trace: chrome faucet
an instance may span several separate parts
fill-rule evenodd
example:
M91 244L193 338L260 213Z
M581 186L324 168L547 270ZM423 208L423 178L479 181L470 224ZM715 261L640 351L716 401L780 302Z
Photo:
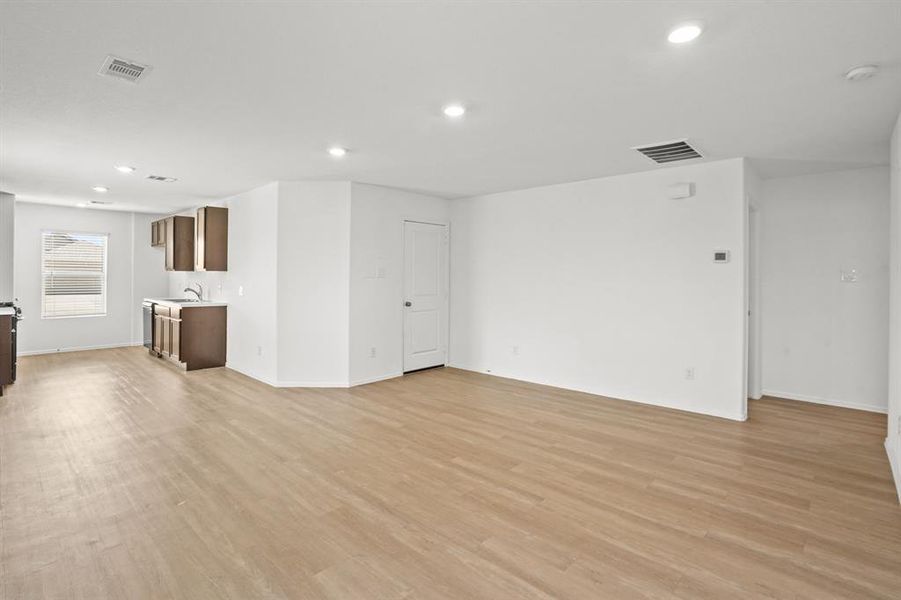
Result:
M198 302L203 300L203 288L200 282L196 283L198 289L196 290L191 287L188 287L183 290L185 292L190 292L194 293L197 297Z

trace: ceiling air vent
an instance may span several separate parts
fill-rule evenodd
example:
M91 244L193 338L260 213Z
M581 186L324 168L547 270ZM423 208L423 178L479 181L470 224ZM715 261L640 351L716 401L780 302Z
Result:
M177 181L177 178L155 175L151 174L146 177L146 179L163 182L172 182Z
M91 200L90 199L90 204L95 205L107 205L112 204L112 201Z
M703 157L696 149L691 146L683 138L683 140L640 146L633 148L658 164L664 164L672 162L701 158Z
M121 79L132 83L136 83L144 77L151 70L151 66L139 64L135 62L110 55L108 55L98 73L102 75Z

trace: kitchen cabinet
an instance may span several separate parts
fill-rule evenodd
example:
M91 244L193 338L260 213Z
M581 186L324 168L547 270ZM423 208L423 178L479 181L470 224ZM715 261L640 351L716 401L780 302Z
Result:
M3 393L3 386L11 384L15 381L16 368L16 329L17 319L14 314L0 314L0 397Z
M170 271L192 271L194 264L194 217L172 216L151 223L151 247L163 247L165 251L165 270Z
M199 305L178 307L155 303L152 340L152 353L161 358L167 359L186 370L193 370L212 367L224 366L226 359L226 337L227 307Z
M228 208L207 206L199 208L196 213L195 224L195 258L194 271L226 271L228 254Z
M151 247L158 247L165 246L166 237L166 219L161 219L151 223Z
M166 256L165 267L167 271L192 271L194 260L194 217L174 216L165 219L165 252Z

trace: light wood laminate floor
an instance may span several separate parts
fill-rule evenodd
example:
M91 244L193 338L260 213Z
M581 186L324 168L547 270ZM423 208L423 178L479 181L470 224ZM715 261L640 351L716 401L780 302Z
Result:
M184 374L134 348L22 358L19 380L0 401L0 597L5 599L80 598L154 599L261 598L469 599L794 598L826 599L901 598L901 514L883 447L885 415L771 399L751 402L749 422L739 423L449 369L435 370L348 390L274 389L225 368Z

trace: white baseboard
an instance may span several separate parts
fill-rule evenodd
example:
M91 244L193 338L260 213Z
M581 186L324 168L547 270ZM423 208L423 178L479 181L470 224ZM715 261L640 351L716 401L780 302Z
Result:
M129 347L138 347L144 344L141 342L130 342L126 343L121 343L100 345L88 346L70 347L51 349L40 350L18 351L16 356L26 356L75 352L105 349Z
M778 398L805 402L867 411L885 414L887 411L887 407L878 407L870 405L820 397L773 390L764 390L762 395Z
M351 387L373 383L403 376L403 372L395 372L391 373L385 374L379 376L367 378L351 381L350 386Z
M227 362L226 363L225 367L260 382L273 387L278 387L278 382L259 375L251 372L242 368L239 368Z
M317 382L305 381L278 381L274 384L274 387L283 388L345 388L349 387L348 382L341 382L321 381Z
M403 372L393 372L373 377L356 380L351 382L343 381L303 381L281 380L273 380L242 369L238 368L231 364L226 364L226 367L272 387L279 388L347 388L376 382L402 376Z
M697 411L672 403L642 399L613 397L597 390L582 388L561 384L560 382L523 377L496 371L488 373L484 369L480 369L458 363L449 363L449 367L475 372L492 376L530 383L599 396L610 399L683 411L688 413L716 417L736 421L747 421L747 413L739 414Z
M349 387L348 382L320 381L296 381L274 380L264 377L241 368L238 368L228 362L225 366L230 369L270 386L277 388L345 388Z
M889 461L891 470L895 484L897 494L899 499L899 503L901 503L901 457L895 455L891 447L891 438L885 438L885 446Z

